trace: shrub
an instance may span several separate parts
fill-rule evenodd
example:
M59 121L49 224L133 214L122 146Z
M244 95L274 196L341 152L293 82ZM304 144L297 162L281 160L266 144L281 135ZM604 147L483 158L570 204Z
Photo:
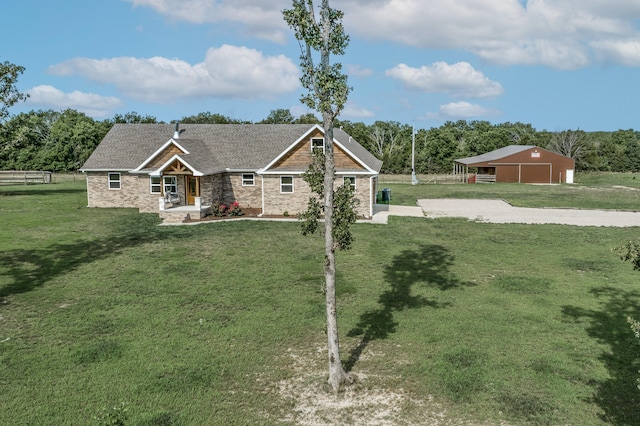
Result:
M229 216L242 216L243 214L242 210L238 202L234 200L234 202L227 206L228 205L218 202L214 203L211 209L211 214L218 217Z

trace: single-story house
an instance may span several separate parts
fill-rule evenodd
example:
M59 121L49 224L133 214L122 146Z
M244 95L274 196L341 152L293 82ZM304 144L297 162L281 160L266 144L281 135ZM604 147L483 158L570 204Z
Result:
M464 182L499 182L532 183L573 183L575 164L573 159L536 146L510 145L481 155L454 160L454 174L460 176Z
M261 215L294 215L306 209L311 192L302 175L311 163L313 150L324 150L324 130L320 125L300 124L115 124L81 168L86 177L89 207L136 207L141 212L157 212L166 219L170 217L204 217L212 206L237 202L244 209L259 209ZM360 202L358 213L361 217L372 218L379 173L382 163L344 131L336 128L334 132L334 145L336 186L346 182L352 186Z

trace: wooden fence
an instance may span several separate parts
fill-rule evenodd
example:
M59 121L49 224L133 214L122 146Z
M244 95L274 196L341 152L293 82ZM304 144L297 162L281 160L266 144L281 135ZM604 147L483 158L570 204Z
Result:
M0 185L14 184L47 184L52 182L52 176L51 172L45 171L0 171Z
M417 174L416 178L417 178L420 184L447 184L462 183L462 179L460 175L446 174ZM402 183L411 184L412 180L410 174L379 174L379 184L392 183Z

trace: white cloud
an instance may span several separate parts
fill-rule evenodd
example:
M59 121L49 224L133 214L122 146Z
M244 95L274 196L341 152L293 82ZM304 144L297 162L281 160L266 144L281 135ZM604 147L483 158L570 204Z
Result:
M341 114L341 117L349 119L361 119L370 118L376 115L371 111L364 108L360 107L353 103L348 102L345 107Z
M92 93L88 93L77 91L66 93L56 88L49 85L40 85L27 90L29 96L27 103L57 110L60 109L74 109L82 112L92 117L102 118L110 115L123 104L121 100L115 97L108 97L102 96Z
M423 91L429 93L447 93L457 97L492 98L501 95L504 91L500 84L489 79L482 72L475 70L468 62L460 62L450 65L444 62L437 62L429 66L423 66L419 68L410 67L404 64L400 64L393 68L386 71L386 75L402 82L406 89Z
M603 62L613 62L632 67L640 67L640 37L635 39L614 41L598 41L591 44L597 55Z
M453 102L440 106L438 113L428 113L424 118L428 120L448 120L471 119L482 117L494 117L502 114L498 110L486 108L480 105L474 104L465 101Z
M606 2L599 0L435 0L427 2L412 0L378 0L373 8L370 1L350 0L345 8L346 14L347 30L373 40L391 40L421 48L450 48L467 50L488 61L504 64L540 64L561 69L574 69L588 65L598 58L592 48L594 42L613 42L638 37L639 32L635 21L640 18L640 3L636 0L610 0ZM625 64L625 57L617 59Z
M628 65L636 63L635 53L620 48L617 55L604 55L597 45L625 44L627 40L640 38L637 22L640 18L640 0L488 0L343 0L337 7L345 12L345 26L348 34L373 40L391 41L426 49L461 49L472 53L485 60L506 65L516 64L543 65L560 69L574 69L587 66L598 60ZM247 35L284 43L292 35L282 18L281 10L291 7L291 0L126 0L136 7L148 7L172 20L206 24L228 23Z
M250 35L270 40L279 43L284 43L287 37L287 27L282 17L281 11L287 7L291 7L291 2L284 0L126 0L132 3L134 7L149 7L173 20L185 21L193 23L213 23L228 22L241 24L243 29Z
M360 65L349 64L345 66L347 76L351 76L363 78L373 75L373 70L369 68L365 68Z
M113 84L126 96L145 102L168 102L178 99L211 97L252 99L267 98L296 90L299 86L299 69L291 60L283 55L267 57L257 50L227 45L209 49L203 62L193 65L178 59L169 59L161 57L145 58L122 57L106 59L75 58L50 67L50 73L63 76L80 75L93 81L105 84Z

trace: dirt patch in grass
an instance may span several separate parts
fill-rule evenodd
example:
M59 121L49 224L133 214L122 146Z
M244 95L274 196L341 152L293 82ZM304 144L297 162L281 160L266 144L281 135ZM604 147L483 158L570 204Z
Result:
M377 375L360 372L354 375L354 383L338 393L333 393L326 381L327 372L321 369L325 348L319 348L313 353L300 354L290 348L286 354L290 358L293 377L278 382L277 389L280 398L288 402L282 405L292 407L277 421L288 422L303 426L319 426L341 424L363 426L424 425L428 426L445 425L482 425L483 423L452 418L443 404L437 402L431 394L422 399L416 398L401 388L390 389L384 387L385 378ZM500 422L502 426L507 424Z

